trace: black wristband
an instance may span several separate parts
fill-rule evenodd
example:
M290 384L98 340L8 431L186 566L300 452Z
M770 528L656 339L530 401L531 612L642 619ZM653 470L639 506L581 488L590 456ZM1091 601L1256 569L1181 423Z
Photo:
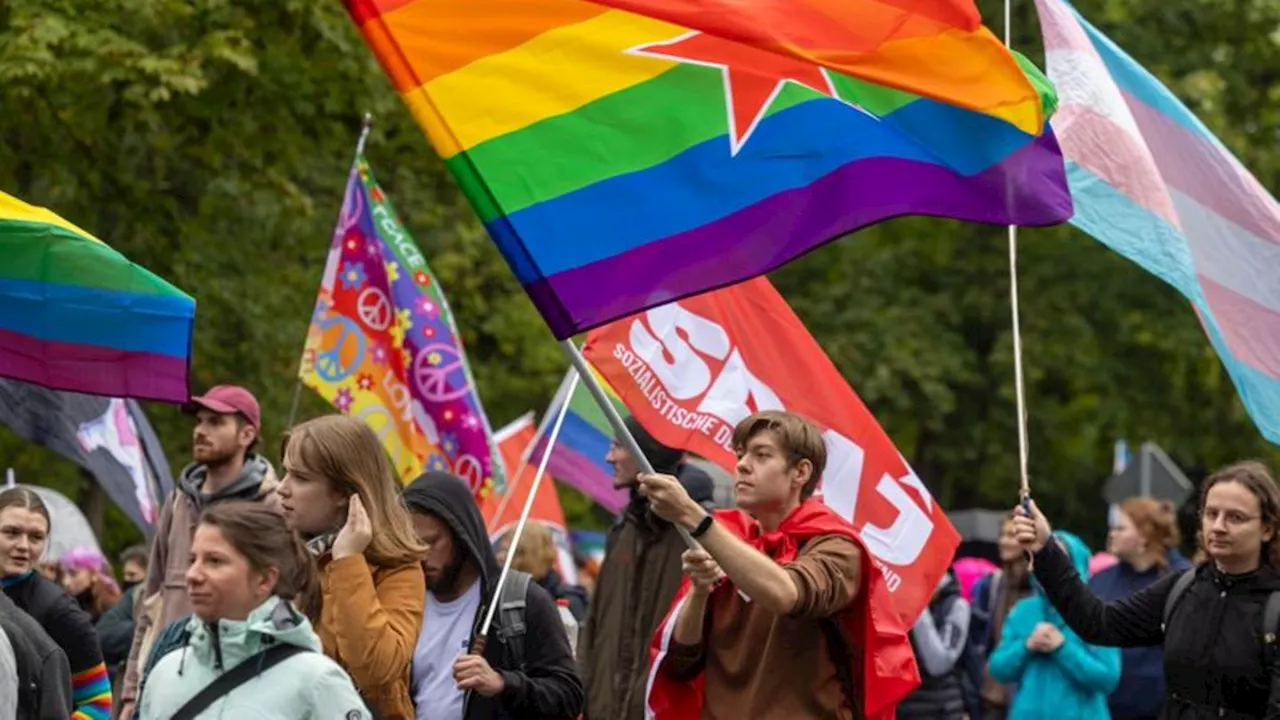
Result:
M707 513L702 519L690 532L690 536L695 539L700 537L708 531L714 522L714 517L711 513Z

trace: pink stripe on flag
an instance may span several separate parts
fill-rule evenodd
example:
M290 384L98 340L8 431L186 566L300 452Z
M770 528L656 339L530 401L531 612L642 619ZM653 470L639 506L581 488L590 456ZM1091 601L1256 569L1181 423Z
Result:
M1271 242L1280 243L1280 206L1253 177L1219 149L1185 127L1125 92L1124 98L1140 128L1166 182L1232 222ZM1060 137L1060 141L1066 148L1066 139Z
M1239 361L1273 378L1280 379L1280 312L1268 308L1202 275L1199 279L1210 308L1227 345Z
M1046 53L1057 50L1087 50L1096 56L1096 52L1082 27L1077 22L1072 12L1064 4L1037 0L1036 4L1038 9L1042 31L1043 44Z
M1173 203L1146 147L1110 119L1088 107L1081 105L1069 105L1063 107L1052 121L1065 156L1114 186L1140 206L1163 219L1175 228L1181 228Z

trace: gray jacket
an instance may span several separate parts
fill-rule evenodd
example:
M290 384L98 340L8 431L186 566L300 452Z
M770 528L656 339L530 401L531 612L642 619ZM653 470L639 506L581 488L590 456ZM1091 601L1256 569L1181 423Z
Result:
M66 720L74 709L70 668L66 655L37 622L14 604L12 600L0 592L0 629L8 639L13 651L18 683L16 719L21 720Z

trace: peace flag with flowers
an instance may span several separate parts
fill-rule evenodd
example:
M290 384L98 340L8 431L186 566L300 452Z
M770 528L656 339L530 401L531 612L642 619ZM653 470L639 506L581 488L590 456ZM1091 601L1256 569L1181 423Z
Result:
M366 422L380 438L403 482L409 482L425 470L448 471L465 479L478 496L505 485L502 465L449 306L424 257L360 154L352 169L305 344L299 375L301 382L318 393L341 412Z

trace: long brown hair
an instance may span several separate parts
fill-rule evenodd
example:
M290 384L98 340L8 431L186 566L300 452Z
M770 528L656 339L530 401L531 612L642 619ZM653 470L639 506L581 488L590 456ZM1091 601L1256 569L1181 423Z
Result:
M395 567L418 562L424 558L427 549L416 537L409 514L399 495L400 486L390 461L378 438L366 424L346 416L334 414L323 416L301 423L285 433L282 441L281 458L289 472L305 477L325 479L337 491L347 495L358 494L368 513L374 536L363 554L371 564L380 567Z
M1156 566L1162 568L1167 567L1169 551L1178 547L1181 537L1172 503L1144 497L1132 497L1121 503L1119 508L1133 523L1136 529L1146 542L1145 556Z
M1238 482L1259 500L1262 527L1272 530L1272 539L1264 542L1262 548L1262 562L1269 564L1274 569L1280 570L1280 489L1267 466L1258 461L1243 461L1225 467L1217 471L1204 481L1199 502L1199 513L1202 519L1208 493L1215 485L1225 482ZM1199 546L1204 550L1203 523L1201 519L1201 527L1197 533Z
M290 601L297 601L299 609L312 620L319 618L322 596L315 561L298 534L285 526L278 513L258 502L239 500L229 500L209 506L201 514L199 524L218 528L227 542L245 557L251 569L260 572L274 567L280 575L272 594Z

